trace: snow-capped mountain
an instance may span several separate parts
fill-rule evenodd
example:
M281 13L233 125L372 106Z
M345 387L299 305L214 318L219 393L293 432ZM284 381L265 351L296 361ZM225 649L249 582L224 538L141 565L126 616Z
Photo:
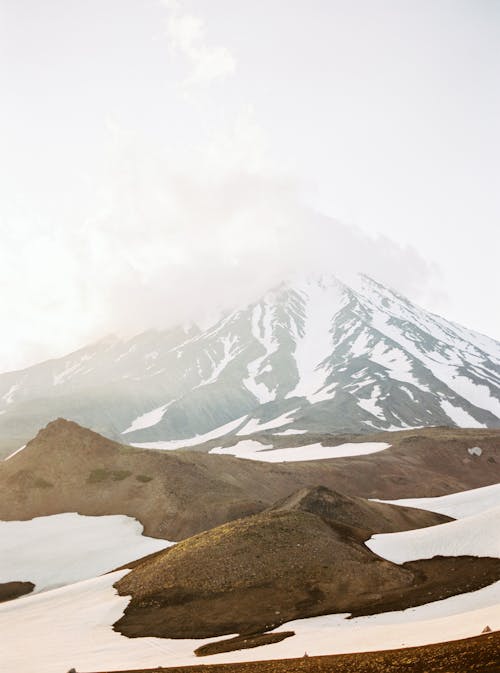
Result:
M362 432L434 425L473 427L500 427L500 343L423 310L399 294L362 275L349 285L329 275L280 285L256 303L229 313L205 331L195 328L145 332L127 341L111 336L60 359L48 361L29 368L0 375L0 434L3 452L19 446L50 420L62 415L125 443L151 444L177 441L180 447L233 431L241 435L271 430L290 434L304 432Z

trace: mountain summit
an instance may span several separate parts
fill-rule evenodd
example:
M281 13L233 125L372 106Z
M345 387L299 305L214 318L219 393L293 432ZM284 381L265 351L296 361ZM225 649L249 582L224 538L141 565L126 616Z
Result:
M4 450L16 448L42 425L62 415L126 443L147 444L176 441L178 445L193 444L237 430L241 436L270 430L292 434L307 431L335 433L369 432L425 426L500 427L500 343L425 311L399 294L362 275L349 285L332 276L318 276L280 285L252 305L234 310L204 331L197 328L145 332L127 341L110 337L60 359L48 361L21 371L0 375L0 436L4 438Z

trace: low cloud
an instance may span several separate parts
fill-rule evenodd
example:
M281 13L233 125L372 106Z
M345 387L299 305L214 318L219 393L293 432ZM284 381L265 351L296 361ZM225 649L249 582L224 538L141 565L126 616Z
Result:
M163 3L167 11L167 27L166 34L172 53L177 54L186 59L190 69L189 75L184 81L184 86L206 85L216 80L223 79L235 72L236 68L236 60L230 51L225 46L214 46L207 43L206 37L205 22L200 17L183 10L180 3L166 0Z
M247 304L275 285L299 273L330 272L345 278L358 271L367 273L411 296L422 297L434 271L412 248L404 248L385 237L372 236L315 212L301 202L299 185L289 177L276 174L252 157L247 157L246 150L256 151L238 123L234 131L233 142L226 136L218 148L212 142L205 152L197 151L182 158L145 151L134 141L116 145L114 165L121 169L108 175L106 201L100 215L85 224L78 247L86 252L80 261L93 272L86 279L86 293L108 318L100 331L121 329L129 333L190 320L205 322L221 311Z
M12 321L9 336L0 347L0 369L4 371L71 350L111 332L128 337L150 328L164 328L186 322L208 323L223 311L247 305L284 280L303 273L330 272L345 279L360 270L418 300L423 300L436 271L412 249L402 247L385 237L373 236L315 212L301 201L300 184L269 167L259 140L259 128L246 116L226 134L190 151L156 150L137 137L111 128L112 141L94 216L79 222L31 222L18 218L5 223L0 262L0 283L11 290L5 297L6 310Z

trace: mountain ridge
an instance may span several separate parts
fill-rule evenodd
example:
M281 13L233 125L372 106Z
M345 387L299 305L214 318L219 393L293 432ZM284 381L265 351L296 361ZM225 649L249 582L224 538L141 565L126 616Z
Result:
M122 514L134 517L142 523L146 535L172 540L178 540L236 518L260 512L298 489L322 485L351 497L395 499L405 497L437 496L499 482L500 474L500 430L449 430L429 429L391 433L391 447L376 453L323 460L273 464L198 451L159 451L121 445L73 422L61 419L48 424L24 449L5 461L0 461L0 489L4 495L0 502L0 520L9 521L69 512L92 516ZM427 513L414 509L411 514L424 526ZM481 446L480 455L469 453L470 446ZM385 507L373 504L372 510L378 508L382 514ZM324 439L335 445L335 437ZM388 433L382 433L377 439L387 438ZM286 437L287 443L298 438Z
M62 358L47 361L18 372L0 373L0 453L16 449L46 423L61 415L118 441L142 445L195 439L239 420L264 424L290 413L280 428L295 432L361 433L423 426L500 427L500 343L425 311L398 293L363 275L350 286L334 277L325 275L279 285L254 303L228 313L203 331L195 326L173 328L166 331L148 330L126 341L107 337Z

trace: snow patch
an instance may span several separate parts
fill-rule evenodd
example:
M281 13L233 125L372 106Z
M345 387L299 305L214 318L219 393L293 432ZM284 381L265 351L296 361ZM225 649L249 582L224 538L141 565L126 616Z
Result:
M374 385L370 399L362 398L358 398L358 406L377 418L381 420L385 420L385 416L382 408L379 407L377 403L380 397L381 391L380 386Z
M436 497L403 499L387 501L381 500L376 501L397 505L422 509L439 513L452 517L456 519L467 517L483 512L495 507L500 506L500 484L473 489L442 496Z
M0 605L0 630L2 634L1 669L7 671L22 671L26 673L51 673L68 670L72 667L82 671L117 670L196 665L200 662L193 652L197 647L222 638L193 640L189 639L127 638L112 629L111 625L121 617L130 598L118 595L112 585L128 573L126 569L41 594L23 597ZM487 623L494 631L500 629L500 581L480 590L406 610L350 619L344 614L333 614L290 622L279 627L278 631L293 630L297 634L279 643L207 657L207 663L224 663L302 657L305 651L311 656L352 652L372 651L422 645L478 635Z
M389 448L390 444L379 442L351 443L342 444L334 447L323 446L319 443L296 447L265 450L269 448L253 440L244 440L232 447L218 448L211 449L210 453L228 455L233 455L240 458L272 463L309 461L372 454Z
M36 518L26 521L0 521L0 583L14 581L32 581L36 592L68 584L100 574L153 552L166 548L174 543L142 536L143 526L135 519L122 515L114 515L97 517L83 516L74 512Z
M392 347L383 342L379 342L375 347L370 354L370 360L384 367L387 370L391 378L396 380L415 385L424 391L429 389L419 382L412 373L412 365L410 360L407 356L401 349Z
M395 533L374 535L365 543L373 552L386 559L396 563L402 563L419 559L431 558L435 556L457 556L500 557L500 532L498 525L500 518L500 505L477 514L451 522L427 528Z

